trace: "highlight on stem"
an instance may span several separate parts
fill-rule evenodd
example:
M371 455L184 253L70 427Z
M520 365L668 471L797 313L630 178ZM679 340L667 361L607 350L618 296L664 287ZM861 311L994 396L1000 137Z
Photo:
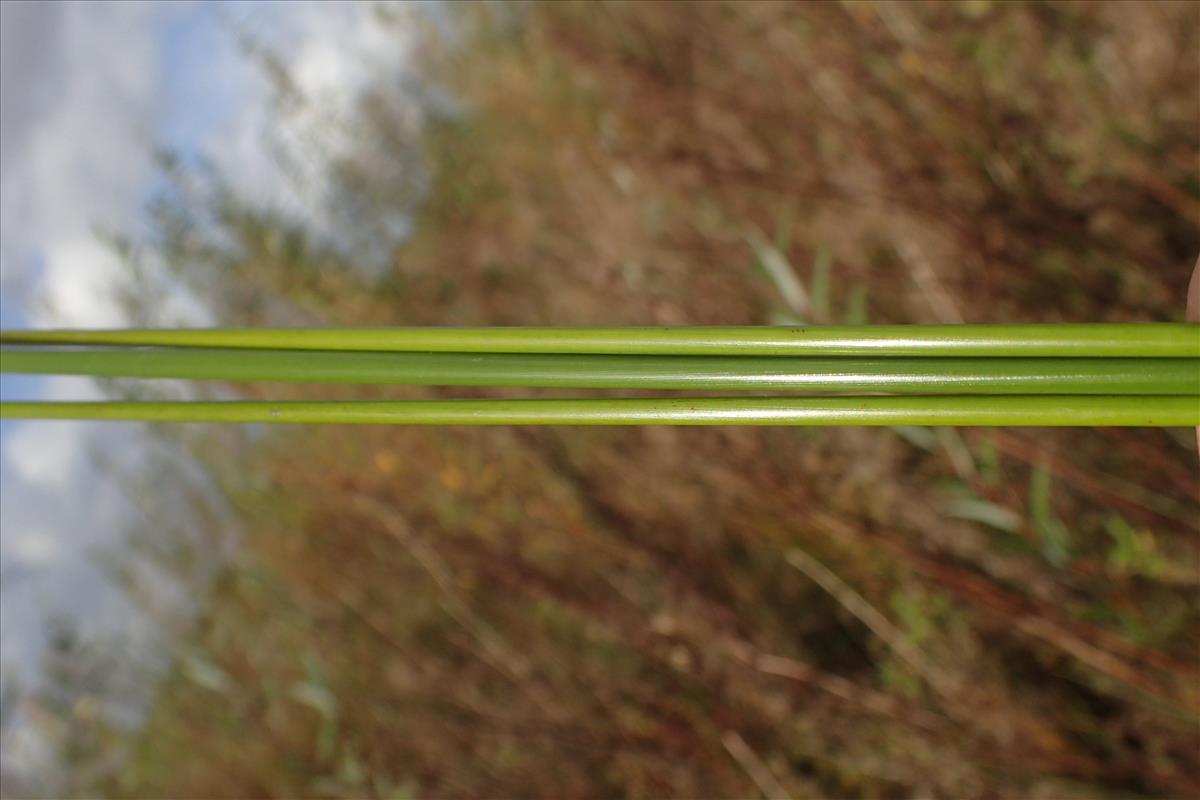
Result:
M1200 326L1193 324L1096 324L1066 325L635 328L397 328L0 331L0 372L156 379L577 389L736 393L732 396L607 397L461 400L278 402L0 402L0 417L185 422L262 422L441 425L926 425L1200 426Z

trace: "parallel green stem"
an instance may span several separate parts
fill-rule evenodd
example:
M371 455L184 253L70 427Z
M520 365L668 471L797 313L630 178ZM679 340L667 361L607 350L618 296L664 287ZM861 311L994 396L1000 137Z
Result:
M833 358L420 353L393 353L204 349L60 349L30 348L0 350L0 372L207 380L388 384L435 386L518 386L538 388L605 388L620 389L881 392L916 394L1083 394L1200 395L1200 359L1000 358Z
M437 425L770 425L774 426L889 425L989 426L1200 426L1200 399L1194 397L1126 396L938 396L930 397L740 398L453 400L354 402L0 402L0 418L19 418L172 422L302 423Z
M285 329L157 329L18 331L0 331L0 344L65 344L377 351L682 355L1034 357L1109 357L1200 358L1200 325L1189 323L1136 323L1132 324L814 326L573 328L565 327L433 327Z

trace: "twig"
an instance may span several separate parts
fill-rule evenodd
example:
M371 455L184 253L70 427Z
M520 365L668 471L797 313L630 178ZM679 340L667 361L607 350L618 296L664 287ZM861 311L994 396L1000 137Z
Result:
M772 773L737 732L731 730L722 733L722 743L731 756L752 780L764 797L773 800L777 798L789 798L790 796Z

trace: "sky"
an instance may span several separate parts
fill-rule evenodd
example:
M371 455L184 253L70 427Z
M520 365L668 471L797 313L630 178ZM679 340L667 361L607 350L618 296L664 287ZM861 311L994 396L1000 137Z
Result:
M142 232L145 205L158 184L151 153L162 147L213 162L251 202L320 220L322 215L321 172L324 159L353 144L349 129L317 123L347 115L355 94L384 68L400 74L409 50L406 29L384 29L373 5L331 2L5 2L0 3L0 327L115 327L127 322L110 290L121 266L97 234L103 231ZM136 424L6 421L0 428L0 660L26 682L36 682L48 620L59 616L96 635L129 628L132 610L96 556L117 541L134 511L112 472L135 467L147 456L147 438ZM308 101L292 111L281 127L262 68L247 57L237 39L247 36L279 55ZM3 399L93 399L100 393L87 379L5 376L0 384ZM168 301L171 318L202 325L206 312L180 291ZM308 168L310 174L288 177L279 161L283 151Z

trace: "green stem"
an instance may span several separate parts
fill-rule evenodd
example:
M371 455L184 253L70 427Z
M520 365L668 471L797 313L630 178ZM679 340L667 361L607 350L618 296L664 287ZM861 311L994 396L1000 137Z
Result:
M1188 323L1141 323L1133 324L886 326L796 327L515 328L499 327L466 328L218 329L0 331L0 344L88 344L366 351L564 353L667 355L946 356L1031 357L1113 357L1200 358L1200 325Z
M204 349L136 349L70 350L31 348L0 350L0 372L207 380L390 384L437 386L518 386L544 388L606 388L619 389L883 392L922 394L1093 394L1200 395L1200 359L994 358L968 359L940 358L904 359L749 357L378 353Z
M0 402L0 418L123 420L158 422L351 423L360 424L457 425L827 425L1116 426L1200 426L1200 400L1193 397L1064 396L938 397L737 398L461 400L354 402Z

